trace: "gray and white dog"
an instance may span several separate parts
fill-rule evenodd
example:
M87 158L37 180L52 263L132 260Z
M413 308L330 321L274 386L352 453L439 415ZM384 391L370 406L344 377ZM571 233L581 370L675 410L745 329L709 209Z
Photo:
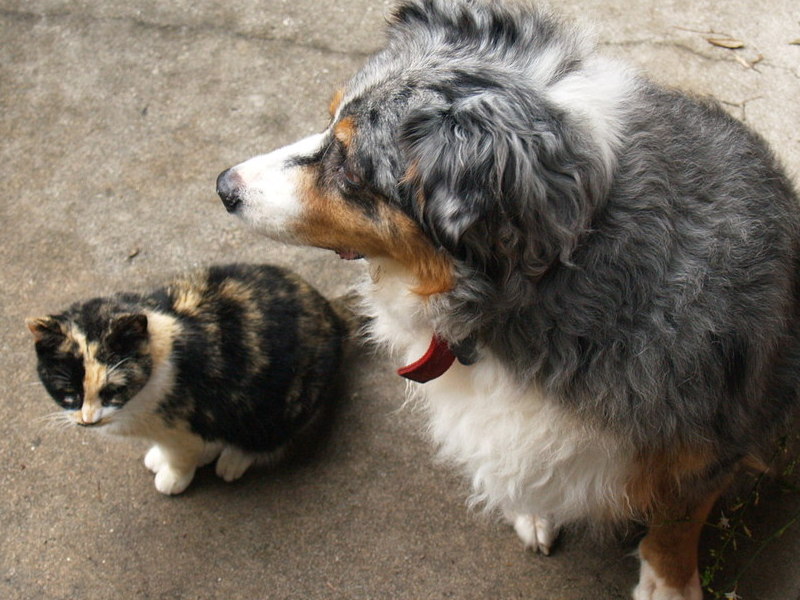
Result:
M763 141L715 105L658 87L622 64L600 57L583 34L531 6L472 1L408 0L394 9L386 45L334 98L326 131L223 172L217 189L227 209L272 238L335 250L344 258L367 258L372 275L363 290L372 319L371 334L396 350L402 374L417 381L440 452L469 475L478 501L505 514L527 546L548 554L560 526L580 520L600 522L636 519L650 524L640 548L641 576L633 595L637 600L700 599L696 545L703 520L738 468L763 464L772 440L794 417L800 380L800 212L795 191Z

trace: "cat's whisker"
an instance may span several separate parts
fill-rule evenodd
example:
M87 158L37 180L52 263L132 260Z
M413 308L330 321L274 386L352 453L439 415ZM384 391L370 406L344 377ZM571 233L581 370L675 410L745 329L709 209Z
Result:
M53 412L42 415L34 418L33 421L38 423L41 422L47 422L52 421L59 417L63 411L56 411L58 412Z
M74 423L67 411L58 411L50 413L35 418L33 421L49 429L66 429L74 425Z
M106 373L106 381L113 374L115 370L119 368L122 364L131 360L131 357L126 357L119 361L108 369Z

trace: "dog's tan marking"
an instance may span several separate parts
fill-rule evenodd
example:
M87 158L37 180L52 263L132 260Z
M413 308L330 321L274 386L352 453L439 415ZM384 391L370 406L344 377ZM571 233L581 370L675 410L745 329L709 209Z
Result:
M683 448L642 454L636 462L633 475L626 486L626 493L634 516L647 518L650 529L638 548L643 562L642 576L645 583L639 583L645 586L654 584L676 590L689 590L697 587L698 549L700 533L710 511L720 494L730 482L729 478L717 481L710 493L693 493L692 486L702 479L714 464L716 457L711 447Z
M416 187L416 191L415 198L417 202L418 206L421 211L425 209L426 200L422 191L422 186L419 185L420 181L419 166L418 161L414 160L409 166L401 179L401 184L410 184Z
M633 512L638 515L649 515L660 510L658 503L664 499L680 495L682 482L686 482L689 478L701 476L714 461L714 456L710 448L697 448L695 449L673 449L668 452L657 452L640 455L634 466L634 471L626 486L626 494Z
M331 117L334 117L339 107L344 96L344 88L338 88L334 93L329 104L329 113Z
M350 147L356 132L356 125L355 120L352 116L348 116L336 123L334 127L334 135L346 148Z
M695 506L687 508L676 506L671 510L667 510L652 518L650 528L647 535L640 544L639 551L641 559L647 562L668 587L681 590L687 587L698 569L698 547L701 530L711 509L719 496L720 490L709 495Z
M747 455L742 460L740 464L745 469L751 472L759 474L769 473L773 471L772 467L760 457L753 455Z
M450 290L453 286L453 266L450 258L435 248L411 219L379 198L375 197L377 216L368 216L343 199L337 191L330 189L320 189L315 166L305 166L302 172L299 184L300 195L304 206L302 219L295 225L296 233L311 245L329 249L354 250L367 256L390 257L404 266L416 277L418 284L412 291L424 297Z

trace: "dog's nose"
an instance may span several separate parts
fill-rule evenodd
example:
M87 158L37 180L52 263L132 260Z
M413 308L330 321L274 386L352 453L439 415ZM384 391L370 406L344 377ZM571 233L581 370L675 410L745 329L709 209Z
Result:
M241 198L240 193L241 187L241 183L238 176L230 168L220 173L216 181L216 190L222 201L226 209L229 213L233 213L241 203Z

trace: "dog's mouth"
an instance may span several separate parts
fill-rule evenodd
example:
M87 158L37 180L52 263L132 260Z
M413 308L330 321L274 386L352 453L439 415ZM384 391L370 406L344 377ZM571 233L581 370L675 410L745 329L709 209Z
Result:
M340 258L344 260L355 260L364 258L364 256L354 250L332 249Z

